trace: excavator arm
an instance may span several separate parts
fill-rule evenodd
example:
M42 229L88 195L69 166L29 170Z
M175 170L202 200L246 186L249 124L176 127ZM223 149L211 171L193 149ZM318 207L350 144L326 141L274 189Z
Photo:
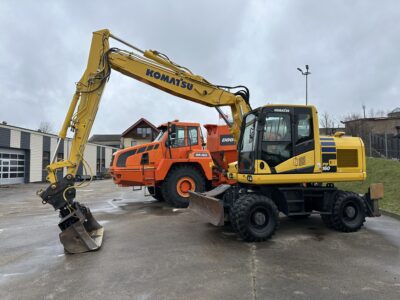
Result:
M95 250L101 247L104 228L96 221L87 207L75 201L76 191L80 186L74 184L76 172L81 162L86 169L91 169L84 159L85 148L100 103L101 97L112 70L116 71L181 98L207 106L214 107L224 116L220 110L220 106L229 106L232 112L233 124L231 124L231 131L237 141L239 137L241 124L243 115L251 110L249 103L249 92L244 86L230 87L214 85L200 76L194 74L188 69L173 62L165 55L153 50L144 51L112 35L109 30L104 29L93 33L87 68L78 83L62 127L59 133L59 141L51 163L47 168L48 174L47 179L50 183L46 190L37 191L43 203L51 204L55 210L59 210L61 219L59 226L61 230L60 239L66 251L70 253L77 253ZM55 157L61 142L66 138L69 129L74 133L70 154L67 160L56 161ZM108 47L110 37L129 47L131 51ZM57 172L64 168L67 170L66 175L62 180L57 180ZM230 92L237 89L236 93Z

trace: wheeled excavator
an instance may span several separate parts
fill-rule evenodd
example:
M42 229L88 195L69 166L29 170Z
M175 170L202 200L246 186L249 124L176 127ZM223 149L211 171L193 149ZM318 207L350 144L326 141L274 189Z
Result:
M83 154L100 102L101 97L112 70L116 71L171 94L196 103L215 108L224 116L220 108L225 105L231 109L233 124L226 120L230 127L230 131L238 145L238 161L229 165L229 178L237 180L236 185L222 185L207 193L190 192L190 206L215 225L221 225L229 218L232 226L245 241L262 241L270 238L277 228L279 211L291 216L307 216L312 213L319 213L327 226L343 231L355 231L361 227L367 216L379 216L377 201L382 195L382 188L378 185L373 187L364 195L341 191L334 186L335 181L361 181L366 178L365 155L362 139L347 137L337 133L334 137L319 137L317 110L313 106L279 105L268 105L252 110L250 106L248 89L242 85L232 87L215 85L170 60L166 55L154 50L142 50L115 36L107 29L94 32L86 70L78 83L62 127L59 133L59 143L66 138L68 129L74 132L70 154L67 160L56 161L56 154L47 168L50 185L44 190L38 192L44 204L48 203L60 212L60 240L67 252L77 253L100 249L102 244L104 228L93 217L89 208L75 200L77 186L74 179L79 164L87 165ZM109 47L110 38L130 47L130 51ZM66 167L67 173L63 179L57 180L56 171ZM170 134L176 134L171 129Z

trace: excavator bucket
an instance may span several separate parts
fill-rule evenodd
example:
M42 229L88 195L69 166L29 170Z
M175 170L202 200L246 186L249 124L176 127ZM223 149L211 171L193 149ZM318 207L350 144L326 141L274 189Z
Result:
M95 219L88 208L80 205L75 210L60 221L59 226L62 231L59 236L60 240L63 245L66 252L71 253L80 253L97 250L101 247L104 233L104 229Z
M206 221L216 226L224 226L224 208L222 200L217 199L216 197L223 194L227 190L231 187L225 184L219 186L213 190L203 193L189 191L189 204L188 208L204 219Z

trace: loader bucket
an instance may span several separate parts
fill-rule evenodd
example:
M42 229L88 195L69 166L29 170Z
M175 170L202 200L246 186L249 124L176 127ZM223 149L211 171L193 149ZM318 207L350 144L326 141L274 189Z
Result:
M66 252L71 253L80 253L97 250L101 247L103 238L104 229L95 219L88 208L80 206L84 210L82 210L78 208L60 221L59 226L62 231L59 235L60 240L63 245Z
M189 191L189 204L188 208L204 219L206 221L216 226L224 226L224 209L223 202L215 197L224 193L224 192L231 187L228 185L222 185L208 192L202 193L195 192Z

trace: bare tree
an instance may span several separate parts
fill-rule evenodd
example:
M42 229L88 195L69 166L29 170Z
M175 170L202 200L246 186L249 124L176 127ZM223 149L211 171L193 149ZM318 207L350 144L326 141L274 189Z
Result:
M372 108L369 110L368 117L372 118L376 116L375 110Z
M378 117L386 117L387 115L385 111L383 110L379 110L377 111L375 116Z
M357 136L363 138L364 142L366 141L368 136L371 129L370 126L359 114L355 113L351 113L344 117L344 120L346 133L353 136Z
M322 115L320 119L320 123L321 129L322 129L324 130L324 134L332 134L331 130L334 126L334 122L332 117L329 114L329 113L325 111Z
M383 110L379 110L375 111L372 107L369 111L369 117L374 118L374 117L377 118L382 117L386 117L387 115L387 113Z
M41 121L40 125L39 126L38 131L45 133L53 133L54 131L53 132L53 127L51 123L47 121Z

